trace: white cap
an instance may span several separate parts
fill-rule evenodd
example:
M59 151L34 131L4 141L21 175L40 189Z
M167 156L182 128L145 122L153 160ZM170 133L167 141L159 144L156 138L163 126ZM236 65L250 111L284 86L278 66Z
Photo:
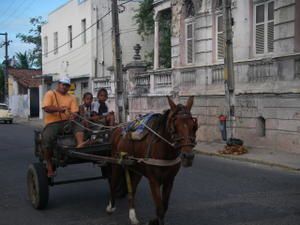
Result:
M66 77L61 77L59 80L60 83L66 84L70 85L71 83L70 78L65 76Z

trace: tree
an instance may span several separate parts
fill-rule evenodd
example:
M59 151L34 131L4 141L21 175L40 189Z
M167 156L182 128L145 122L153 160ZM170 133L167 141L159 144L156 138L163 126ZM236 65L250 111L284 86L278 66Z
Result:
M33 63L33 59L29 57L31 56L25 51L24 53L19 52L17 53L16 54L16 61L17 59L16 67L19 68L24 69L28 69L32 68Z
M138 26L138 30L137 31L139 35L143 38L154 33L154 21L153 16L154 18L153 5L153 0L144 0L144 1L140 3L139 9L138 9L136 14L135 14L134 18Z
M19 33L15 36L18 38L23 42L25 43L32 44L35 46L32 50L28 52L28 56L33 62L33 66L37 68L41 68L42 66L42 56L41 37L41 26L46 22L41 18L43 17L36 17L34 18L30 18L30 23L32 26L33 27L29 30L29 34L23 34Z
M133 18L138 26L137 32L141 37L143 41L146 36L147 36L155 34L154 33L154 21L153 16L154 18L153 5L153 0L144 0L144 1L140 3L139 8ZM147 61L147 65L151 67L153 65L154 57L154 50L152 50L152 51L145 54L145 60Z
M160 38L159 43L159 63L161 67L167 68L171 68L171 16L172 18L171 10L165 10L159 14L159 34ZM138 30L137 31L140 36L141 34L142 40L147 36L154 34L154 17L153 4L153 0L145 0L140 3L139 9L136 12L134 19L138 26ZM145 57L150 59L153 65L154 54L154 50L148 53Z
M171 10L165 10L160 16L159 30L160 30L159 50L159 65L162 67L167 68L171 68L171 16L172 18Z

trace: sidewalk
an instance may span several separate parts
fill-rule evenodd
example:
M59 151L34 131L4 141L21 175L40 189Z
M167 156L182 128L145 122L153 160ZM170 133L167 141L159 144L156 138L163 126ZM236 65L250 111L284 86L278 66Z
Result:
M229 159L249 162L272 166L292 170L296 171L300 171L300 154L292 153L264 148L246 147L248 153L240 155L226 155L217 153L219 150L223 150L225 143L217 143L199 142L195 148L196 152L200 154L208 155L216 157L221 157ZM37 118L32 119L16 118L15 123L27 125L37 128L43 128L43 121Z
M198 153L201 154L220 157L236 160L250 162L255 163L287 169L293 170L300 171L300 154L284 152L284 151L275 150L263 148L246 147L248 153L240 155L222 154L218 153L219 150L223 150L225 143L215 143L199 142L195 148Z
M31 126L38 129L42 129L43 127L43 121L41 119L37 118L28 118L30 119L25 118L15 117L14 119L14 123L27 125L30 126Z

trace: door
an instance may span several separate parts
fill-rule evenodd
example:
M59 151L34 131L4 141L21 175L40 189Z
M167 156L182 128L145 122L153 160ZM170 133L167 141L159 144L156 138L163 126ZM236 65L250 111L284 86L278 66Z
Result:
M39 88L31 88L30 91L30 117L39 117Z

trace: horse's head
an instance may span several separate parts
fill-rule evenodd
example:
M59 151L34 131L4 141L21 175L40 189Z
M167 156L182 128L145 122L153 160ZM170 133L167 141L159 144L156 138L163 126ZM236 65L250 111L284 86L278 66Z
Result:
M168 100L170 107L170 112L168 116L167 123L167 128L171 134L172 141L175 143L175 148L181 152L182 166L187 167L192 166L192 164L194 157L193 149L196 144L196 133L198 126L197 119L192 117L191 110L193 103L193 98L195 97L190 97L187 102L185 106L181 104L176 105L168 96Z

